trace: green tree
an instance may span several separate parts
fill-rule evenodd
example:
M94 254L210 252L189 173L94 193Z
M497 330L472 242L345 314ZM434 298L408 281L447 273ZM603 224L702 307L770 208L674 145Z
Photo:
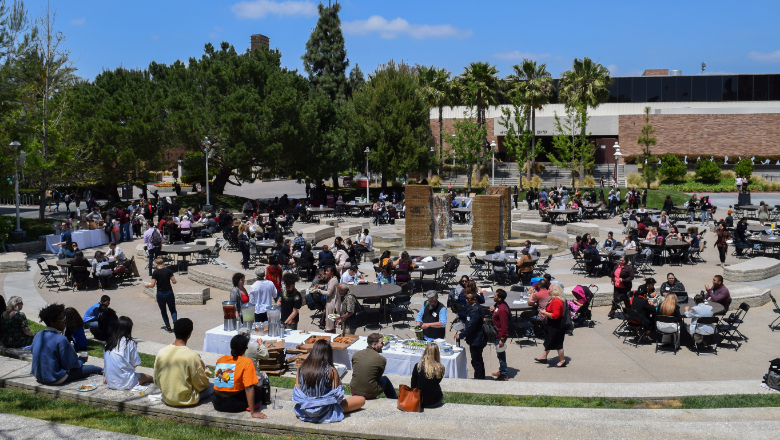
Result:
M679 181L684 179L687 173L687 166L677 157L670 153L666 153L661 158L661 165L659 171L665 180L674 181Z
M574 106L567 106L566 117L564 121L555 113L555 127L553 141L554 152L547 154L548 159L556 166L572 171L572 186L574 186L575 173L579 170L591 167L594 162L594 152L593 143L589 139L590 133L585 134L588 118L584 103L579 103ZM580 178L584 177L580 173Z
M499 72L496 67L485 62L474 62L464 68L464 72L456 78L456 83L461 95L469 105L475 107L476 113L477 124L480 129L486 126L486 110L489 105L498 105L498 99L501 88L501 83L497 76ZM481 152L475 164L476 166L476 176L478 180L481 180L480 166L485 157ZM482 152L486 152L490 149L487 139L487 131L485 131L485 136L479 146ZM470 168L468 173L471 174Z
M647 105L644 110L645 116L645 124L641 129L641 136L638 137L637 144L644 146L644 151L642 155L640 155L640 162L642 165L642 174L646 182L648 191L650 188L650 183L656 180L658 173L657 157L652 155L650 147L656 145L657 139L653 135L656 131L650 123L650 116L651 108Z
M736 163L734 167L734 173L738 176L742 176L751 177L754 167L753 163L750 159L746 158Z
M537 65L535 61L528 59L524 59L520 65L514 65L513 67L515 74L508 76L510 80L515 82L515 87L519 93L521 102L530 108L529 130L531 134L531 147L528 153L527 175L527 179L531 179L532 171L535 161L536 156L539 154L536 150L535 121L535 114L536 110L549 103L554 91L554 83L551 75L546 69L546 63Z
M532 140L533 136L527 125L532 110L529 106L523 105L521 100L517 93L510 93L509 97L511 108L502 107L502 115L500 122L507 130L504 138L503 143L509 155L516 161L518 169L522 171L524 165L530 169L532 163L529 156L533 150ZM524 190L521 178L520 185L520 189Z
M706 160L698 160L695 167L696 176L700 179L704 181L715 181L719 179L721 171L719 164L716 162L704 159Z
M443 157L443 108L447 106L453 105L454 92L450 78L450 72L443 68L437 68L433 66L418 66L420 86L420 90L424 98L428 103L430 107L437 107L439 116L439 147L438 174L442 175Z
M587 57L581 59L574 59L572 69L562 74L559 86L559 98L568 106L573 106L579 103L583 104L586 118L588 107L595 108L608 100L609 96L608 88L612 83L609 70L600 64ZM581 136L585 133L586 127L584 124L581 128ZM579 175L584 176L585 169L583 164ZM583 157L580 163L588 163Z
M372 169L382 171L382 187L386 187L388 178L393 179L412 171L423 170L429 167L432 162L428 147L430 139L429 130L430 125L428 104L419 92L419 86L416 72L408 64L389 62L379 67L369 78L369 81L353 95L355 126L358 133L354 138L361 151L366 147L370 147L369 161Z
M472 186L472 176L471 169L480 161L483 150L483 143L487 133L487 126L481 125L476 121L473 113L466 111L463 119L457 120L454 124L454 136L450 137L451 149L451 153L454 157L467 164L467 183L468 191L471 192Z

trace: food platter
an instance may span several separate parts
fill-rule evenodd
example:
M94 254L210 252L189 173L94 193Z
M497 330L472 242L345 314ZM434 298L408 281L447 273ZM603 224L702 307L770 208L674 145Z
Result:
M403 349L421 352L424 351L428 344L427 342L413 339L403 340L402 345Z
M76 388L77 391L82 392L87 392L95 390L98 386L94 384L84 384Z

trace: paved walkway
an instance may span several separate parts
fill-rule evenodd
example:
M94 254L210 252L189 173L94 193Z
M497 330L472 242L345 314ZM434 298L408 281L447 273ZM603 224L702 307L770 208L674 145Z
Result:
M124 434L87 428L65 424L49 422L44 420L19 416L0 412L0 437L4 440L81 440L85 439L96 440L102 439L111 440L127 440L147 438Z

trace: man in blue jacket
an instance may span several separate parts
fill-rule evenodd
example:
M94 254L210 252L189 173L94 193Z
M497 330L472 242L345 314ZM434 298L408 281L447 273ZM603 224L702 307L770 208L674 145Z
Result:
M75 350L66 337L61 334L65 329L64 304L51 304L40 311L39 318L46 324L46 328L35 335L32 345L32 352L33 356L31 373L39 383L49 385L58 385L86 378L93 374L102 375L102 368L90 365L84 365L87 361L87 357L79 358Z
M482 329L483 319L483 312L481 307L477 302L477 294L474 292L469 292L466 296L468 307L465 328L455 336L456 340L464 339L469 346L469 350L471 359L471 364L474 370L474 379L485 379L485 367L483 357L483 351L488 342Z
M83 321L86 329L93 330L98 330L98 319L100 312L100 308L103 304L107 309L110 305L110 297L107 295L101 295L100 301L88 308L83 317Z

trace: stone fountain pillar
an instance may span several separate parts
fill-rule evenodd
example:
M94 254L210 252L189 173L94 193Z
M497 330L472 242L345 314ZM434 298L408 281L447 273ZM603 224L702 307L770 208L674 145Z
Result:
M451 195L447 194L435 194L433 197L433 212L434 234L434 239L446 239L452 237L452 216L451 212L452 208L452 204Z
M433 195L432 188L427 185L407 185L405 188L405 246L408 248L425 248L429 249L433 247L434 235L434 224L433 220L434 216Z
M504 246L504 240L504 206L503 197L499 195L476 195L472 204L472 214L473 218L472 227L472 250L492 251L497 246Z
M507 186L493 186L486 189L486 195L499 195L502 197L503 215L503 237L505 241L511 238L511 221L512 199L511 187Z

